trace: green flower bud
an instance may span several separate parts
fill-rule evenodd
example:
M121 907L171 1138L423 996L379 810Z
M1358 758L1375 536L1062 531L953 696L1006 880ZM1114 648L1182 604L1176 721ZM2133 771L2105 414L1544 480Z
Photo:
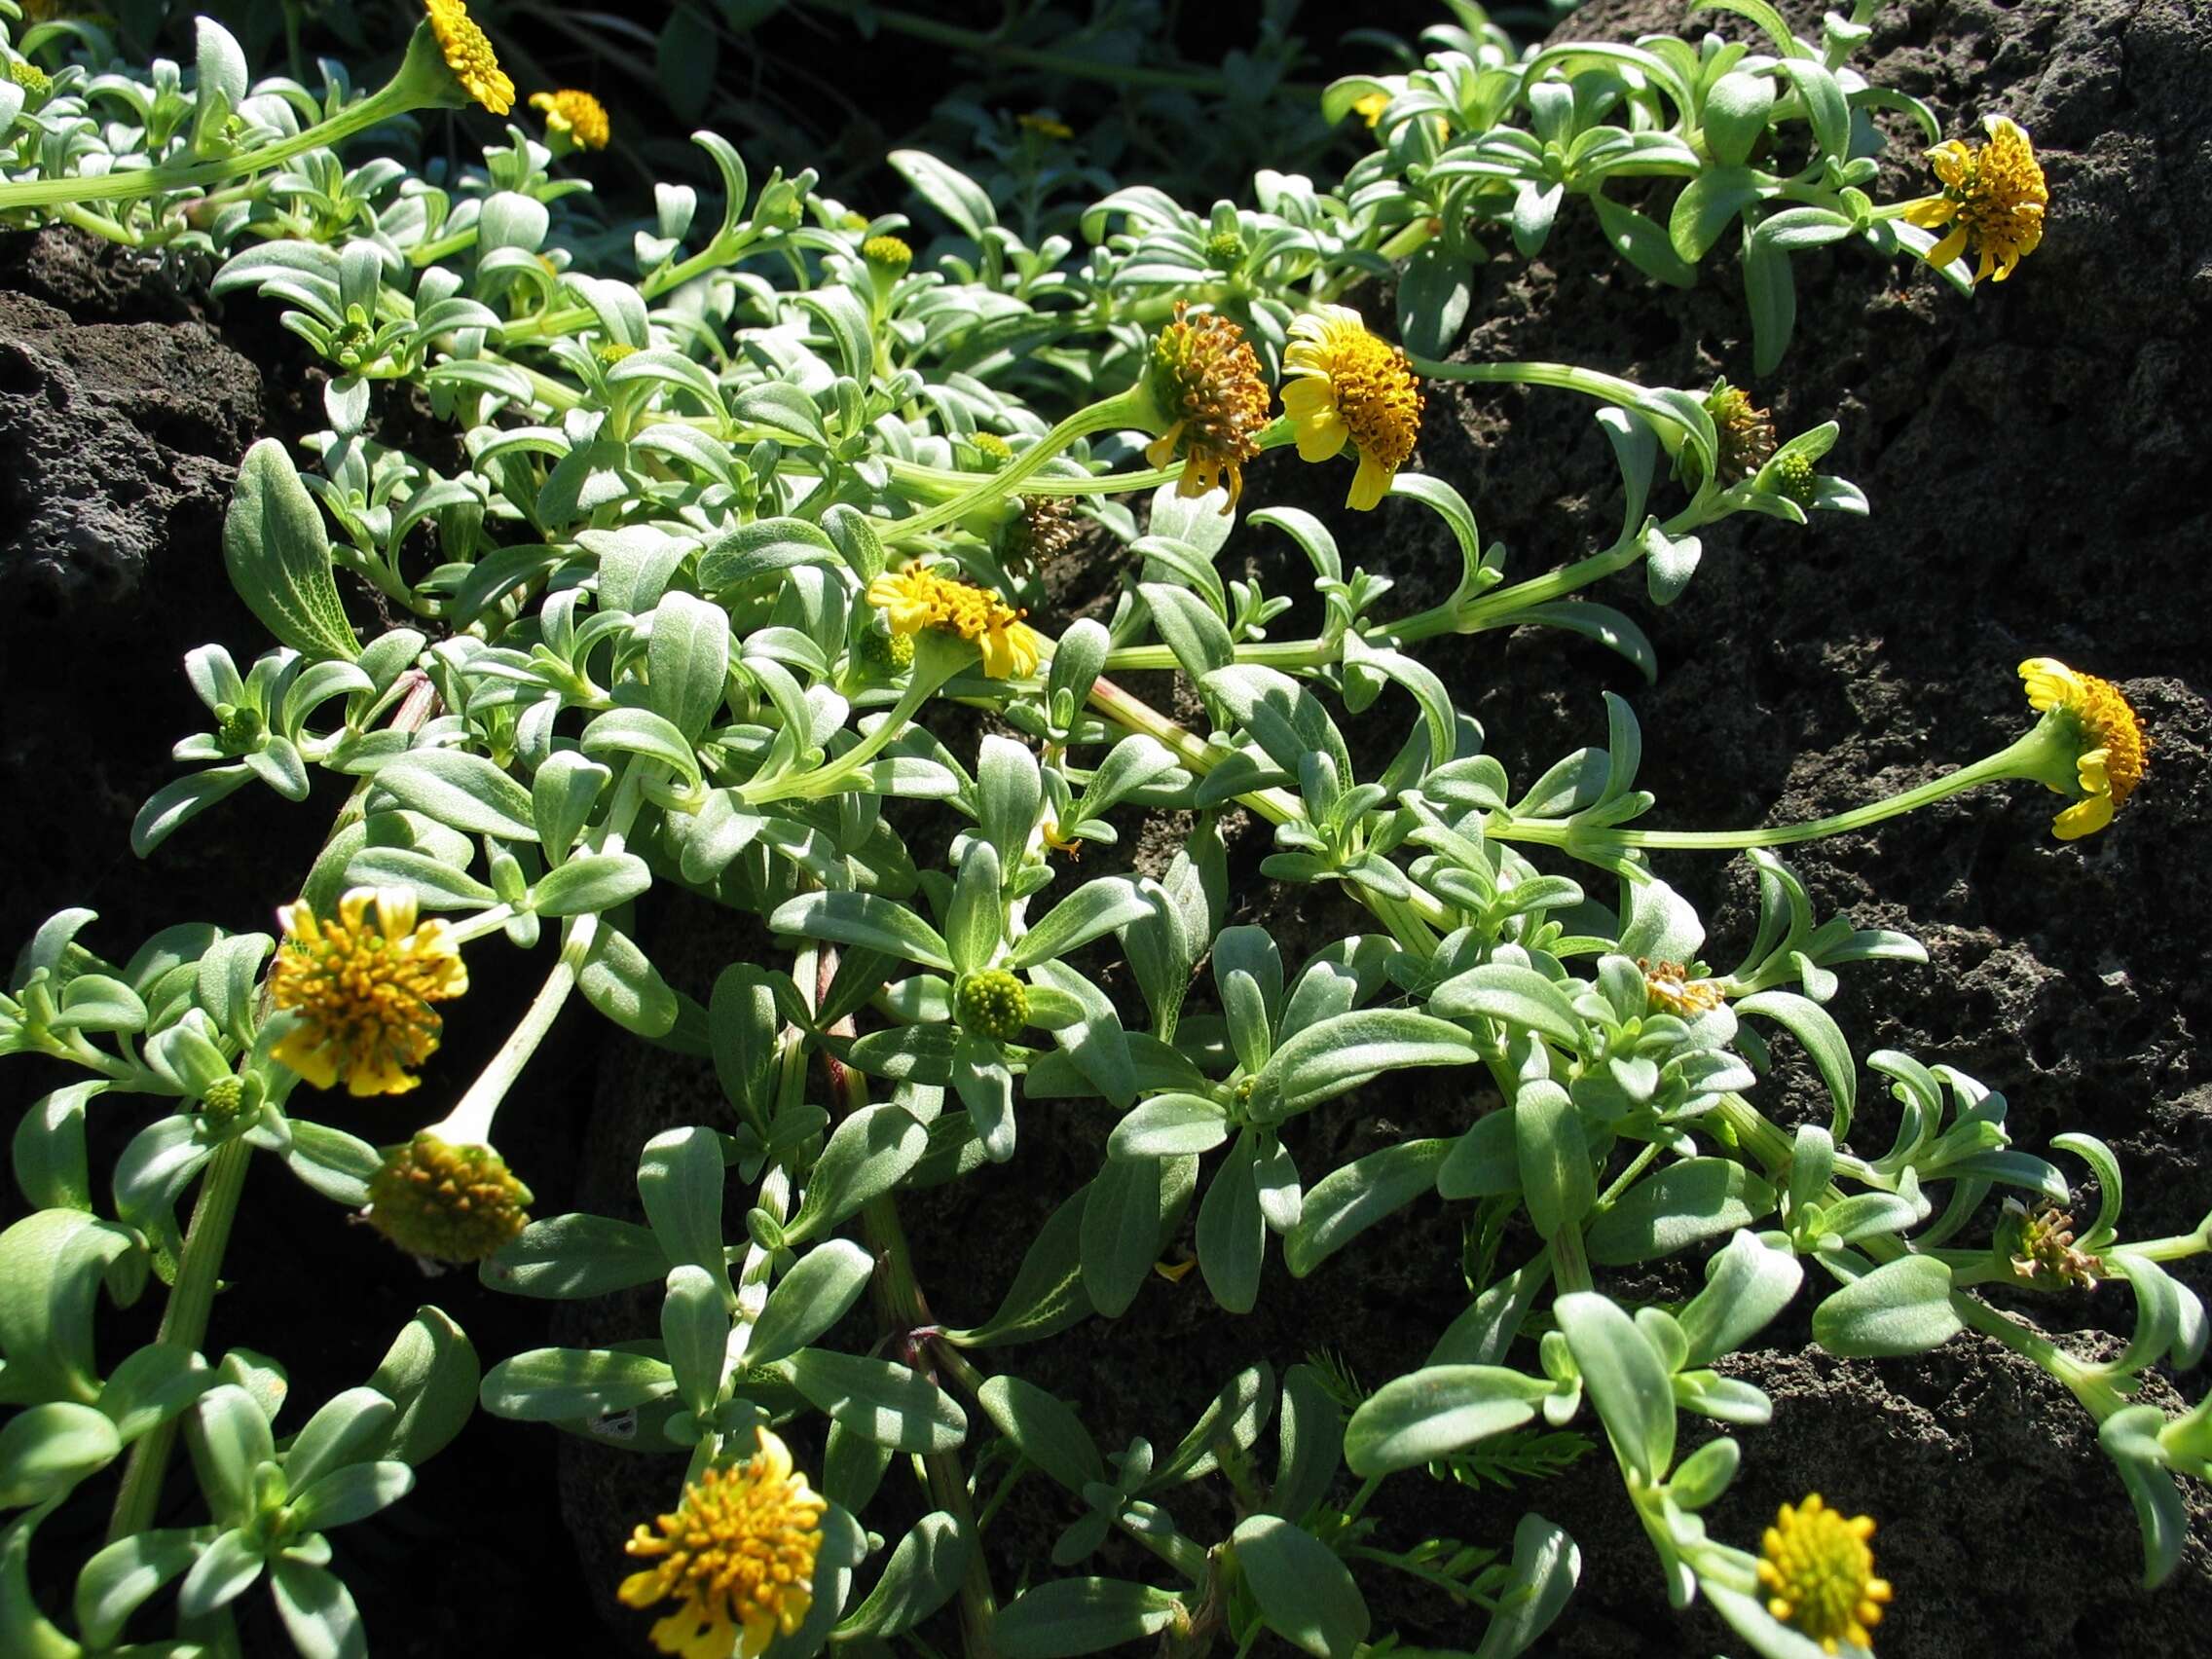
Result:
M217 709L217 738L226 751L235 754L248 753L258 748L267 733L266 723L260 714L250 707L226 705Z
M993 969L968 976L959 982L954 999L954 1012L962 1027L1003 1042L1015 1038L1028 1023L1028 1001L1025 984L1012 973L1003 969Z
M387 1150L381 1167L369 1183L368 1220L396 1245L410 1254L449 1263L470 1263L486 1259L516 1236L527 1223L532 1192L512 1175L494 1149L481 1145L453 1145L424 1130L409 1143Z
M1807 457L1798 453L1784 455L1775 465L1771 483L1776 492L1803 506L1810 505L1817 492L1818 480L1814 462Z
M1013 453L1011 447L1004 438L997 434L984 431L978 431L969 435L968 442L994 469L1007 463L1012 458Z
M910 268L914 256L909 244L896 237L886 235L868 238L861 246L862 256L869 266L885 271L894 276L902 275Z
M1236 232L1218 232L1210 235L1204 247L1208 264L1227 271L1235 268L1244 258L1246 250L1242 238Z
M10 80L24 92L26 105L34 107L48 96L52 89L52 79L36 65L21 59L11 59L7 65L7 73Z
M912 664L915 652L914 635L891 633L870 627L861 635L858 651L862 666L872 674L887 678L905 672Z
M265 1092L258 1078L234 1076L222 1078L208 1088L201 1102L200 1111L202 1118L210 1128L222 1130L251 1120L258 1112Z

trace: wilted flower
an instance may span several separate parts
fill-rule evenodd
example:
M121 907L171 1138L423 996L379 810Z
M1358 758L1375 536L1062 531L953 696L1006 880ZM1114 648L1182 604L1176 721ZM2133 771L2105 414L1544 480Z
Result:
M1187 302L1177 301L1173 317L1155 342L1149 376L1150 394L1168 426L1144 452L1150 465L1166 468L1180 452L1186 461L1176 492L1187 498L1205 495L1226 476L1228 497L1223 512L1233 509L1241 494L1241 465L1259 455L1258 434L1268 425L1270 397L1256 355L1238 324L1217 313L1190 313Z

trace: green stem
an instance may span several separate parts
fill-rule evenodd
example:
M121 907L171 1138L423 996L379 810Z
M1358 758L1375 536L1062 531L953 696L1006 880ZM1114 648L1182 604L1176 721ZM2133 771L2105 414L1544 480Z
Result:
M22 207L53 207L67 203L130 200L220 185L280 165L312 150L334 147L361 131L419 107L396 83L297 134L237 157L191 165L129 168L97 177L59 177L0 184L0 212Z
M209 1161L185 1239L177 1278L161 1322L156 1343L187 1354L198 1353L204 1341L225 1252L253 1149L241 1135L223 1144ZM163 1480L182 1417L173 1414L134 1443L110 1522L108 1538L111 1543L149 1530L156 1518Z
M1934 803L1985 783L2036 775L2024 762L2042 757L2048 746L2041 726L2005 750L1923 785L1839 814L1796 824L1739 830L1704 831L1642 830L1578 827L1568 823L1516 823L1497 818L1485 830L1494 838L1563 847L1581 856L1602 849L1740 850L1793 844L1850 832Z
M880 533L887 542L905 542L959 519L1009 495L1050 461L1081 438L1107 429L1147 425L1153 414L1153 400L1141 386L1086 407L1065 419L1002 470L985 477L960 497L888 527Z

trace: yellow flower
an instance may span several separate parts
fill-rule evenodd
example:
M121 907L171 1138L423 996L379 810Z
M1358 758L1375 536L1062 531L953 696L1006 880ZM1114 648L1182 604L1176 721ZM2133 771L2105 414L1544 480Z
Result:
M1368 332L1356 311L1328 304L1293 322L1284 361L1283 408L1294 424L1301 458L1314 463L1338 455L1348 442L1358 451L1359 462L1346 504L1363 511L1378 505L1417 440L1425 401L1404 352Z
M2053 831L2062 840L2076 839L2105 828L2140 783L2145 773L2149 740L2125 696L2111 682L2072 670L2054 658L2038 657L2018 665L2031 706L2052 720L2065 721L2077 745L2076 768L2080 798L2053 821Z
M1033 112L1017 115L1015 119L1017 127L1051 140L1067 140L1074 138L1074 131L1069 126L1046 114Z
M1367 93L1354 100L1350 107L1351 112L1361 116L1369 129L1376 128L1390 100L1390 94L1382 91L1376 91Z
M1927 257L1933 265L1946 265L1967 251L1971 242L1980 255L1975 282L1993 276L2001 282L2040 243L2049 193L2027 132L2004 116L1989 116L1983 122L1990 141L1978 151L1954 138L1926 152L1926 158L1945 188L1941 194L1911 203L1902 214L1908 222L1929 230L1950 225L1949 232Z
M682 1604L654 1624L649 1635L660 1651L689 1659L756 1659L777 1635L796 1632L811 1607L825 1499L809 1488L782 1440L764 1426L757 1429L758 1450L743 1467L711 1468L685 1488L678 1511L656 1518L657 1532L641 1524L625 1546L627 1554L655 1564L628 1576L617 1590L623 1604L642 1609L681 1596Z
M1241 493L1241 464L1260 454L1257 436L1268 425L1270 398L1256 355L1237 323L1215 313L1189 314L1188 302L1176 301L1174 318L1156 339L1148 379L1150 392L1168 427L1144 453L1152 467L1168 467L1180 449L1186 461L1176 494L1193 498L1210 492L1226 475L1228 498L1222 512L1233 510Z
M1772 1593L1766 1607L1777 1620L1794 1627L1833 1655L1842 1641L1863 1649L1871 1645L1870 1628L1882 1617L1882 1606L1894 1598L1890 1583L1873 1575L1873 1556L1866 1543L1876 1526L1866 1515L1849 1519L1825 1507L1819 1493L1812 1493L1798 1506L1781 1505L1776 1524L1765 1530L1756 1570L1759 1583Z
M450 70L465 91L490 113L503 116L511 110L516 92L512 82L500 69L494 49L480 27L469 18L464 0L424 0L426 17Z
M356 888L342 897L337 919L320 923L304 900L279 911L285 933L268 980L274 1006L301 1016L273 1051L274 1057L323 1089L343 1080L353 1096L406 1092L420 1082L412 1074L438 1047L443 1020L428 1005L460 996L468 988L467 972L441 920L416 924L417 899L404 888Z
M1042 660L1041 642L1022 619L1025 612L1007 606L994 590L937 575L917 562L903 570L876 576L866 591L867 603L885 612L886 621L896 636L911 636L926 628L951 633L977 645L984 674L989 679L1027 678L1035 674Z
M610 125L605 106L589 92L563 89L555 92L534 93L529 101L532 108L544 112L549 131L566 135L578 147L593 150L606 149L610 137Z

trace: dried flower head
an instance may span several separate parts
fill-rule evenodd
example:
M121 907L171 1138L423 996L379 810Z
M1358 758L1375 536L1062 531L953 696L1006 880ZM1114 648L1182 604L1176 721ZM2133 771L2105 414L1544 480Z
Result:
M867 602L883 611L894 634L910 637L925 628L950 633L978 645L985 677L992 679L1027 678L1036 672L1042 660L1041 642L1022 619L1025 612L1007 606L995 590L939 576L918 563L875 577L866 591Z
M1826 1507L1815 1493L1798 1505L1782 1504L1775 1525L1765 1530L1756 1570L1760 1584L1771 1593L1766 1608L1777 1620L1796 1628L1832 1655L1843 1641L1862 1649L1871 1645L1870 1628L1882 1617L1882 1606L1893 1599L1892 1585L1874 1575L1874 1560L1867 1544L1876 1524L1866 1515L1849 1519Z
M2061 725L2076 747L2077 801L2054 819L2053 831L2062 840L2076 839L2105 828L2143 780L2150 741L2132 708L2115 684L2097 677L2074 671L2055 659L2038 656L2018 665L2031 706Z
M1714 421L1718 446L1717 481L1726 487L1758 473L1774 456L1778 444L1769 410L1753 406L1749 393L1722 381L1705 400L1705 408Z
M1977 150L1955 138L1924 153L1944 188L1941 194L1911 203L1902 214L1909 223L1931 230L1949 225L1949 232L1928 256L1931 263L1944 266L1972 248L1979 254L1975 282L1991 276L2002 282L2041 241L2049 195L2028 133L2005 116L1989 116L1983 121L1989 141Z
M407 1143L386 1150L382 1163L369 1183L367 1218L376 1229L408 1254L447 1263L474 1263L488 1258L519 1235L528 1222L533 1193L510 1172L498 1153L485 1144L452 1144L424 1130Z
M589 92L566 90L536 92L529 99L531 107L545 113L548 130L565 136L579 148L598 150L606 148L610 138L610 125L605 106Z
M468 14L464 0L424 0L426 17L449 69L467 94L493 115L506 115L513 106L516 88L500 67L490 41Z
M460 996L467 990L467 971L442 921L416 922L417 901L411 889L363 887L346 893L334 920L320 922L304 900L279 911L285 932L268 979L274 1006L300 1017L272 1052L317 1088L328 1088L343 1079L352 1095L405 1092L420 1082L413 1074L438 1047L443 1022L430 1004Z
M758 1450L744 1466L708 1469L685 1489L677 1511L659 1516L652 1529L640 1525L625 1545L626 1554L654 1564L627 1576L617 1591L624 1604L641 1609L680 1597L682 1604L652 1625L651 1640L661 1651L690 1659L757 1659L777 1635L795 1633L810 1609L826 1499L810 1489L781 1439L764 1426L756 1429Z
M1294 424L1300 456L1309 462L1328 460L1351 445L1360 462L1346 499L1350 507L1365 511L1379 504L1418 440L1425 400L1404 351L1368 332L1356 311L1329 304L1293 321L1284 360L1283 408Z
M2032 1212L2016 1198L2007 1198L2004 1205L2005 1223L2016 1231L2017 1246L2009 1258L2011 1267L2020 1274L2047 1286L2071 1285L2093 1290L2106 1267L2099 1255L2077 1248L2074 1217L2046 1198Z
M1022 511L1006 525L1000 538L1000 558L1011 569L1025 568L1051 561L1065 552L1082 535L1084 521L1072 498L1064 497L1033 496L1022 498Z
M1639 960L1639 966L1644 970L1647 996L1652 1007L1688 1019L1693 1019L1720 1006L1724 999L1719 986L1711 979L1690 979L1685 965L1670 961L1648 963Z
M1027 1026L1029 1010L1025 984L1014 974L1004 969L989 969L961 977L954 995L954 1013L960 1026L1003 1042L1014 1039Z
M1179 452L1186 460L1177 494L1191 498L1209 493L1226 475L1228 496L1223 511L1233 510L1241 493L1241 465L1260 454L1257 436L1268 425L1270 398L1258 359L1239 325L1216 313L1191 313L1187 302L1177 301L1174 316L1155 342L1149 373L1151 394L1170 425L1144 452L1151 466L1167 467Z

